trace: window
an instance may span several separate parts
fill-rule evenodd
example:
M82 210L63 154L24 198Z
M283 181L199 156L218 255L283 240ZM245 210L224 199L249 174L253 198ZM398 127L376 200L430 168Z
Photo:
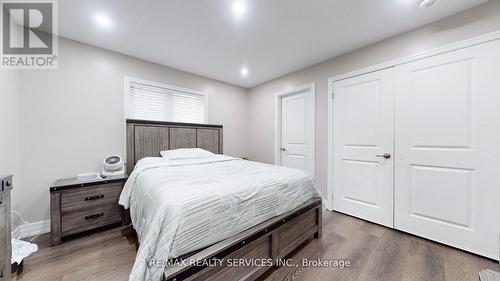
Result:
M194 90L181 88L164 84L125 77L125 106L126 118L131 119L193 123L207 123L207 99L205 93Z

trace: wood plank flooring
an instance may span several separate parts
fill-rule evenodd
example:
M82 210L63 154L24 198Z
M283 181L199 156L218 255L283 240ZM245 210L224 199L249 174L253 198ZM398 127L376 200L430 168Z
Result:
M490 269L500 272L500 265L493 261L449 247L335 212L325 211L323 215L323 235L321 239L313 240L295 252L291 258L300 264L303 258L312 259L349 259L352 263L350 267L341 268L309 267L288 267L274 268L260 280L280 281L285 280L311 280L406 281L477 281L479 270ZM25 260L23 273L12 278L15 280L59 281L74 280L110 281L127 280L135 258L135 238L127 228L120 227L73 239L55 247L48 247L49 239L48 235L40 236L33 241L39 244L40 250Z

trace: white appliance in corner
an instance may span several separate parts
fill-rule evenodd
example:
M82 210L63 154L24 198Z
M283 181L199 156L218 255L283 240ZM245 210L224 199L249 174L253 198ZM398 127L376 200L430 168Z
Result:
M125 174L125 166L121 156L112 155L105 158L102 163L102 168L101 175L105 177L110 176L122 175Z

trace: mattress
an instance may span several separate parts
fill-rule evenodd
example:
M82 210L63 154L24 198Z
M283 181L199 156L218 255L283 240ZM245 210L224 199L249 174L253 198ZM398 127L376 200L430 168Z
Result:
M292 210L317 195L312 177L303 171L239 159L222 155L207 158L176 160L166 160L157 157L144 158L138 162L123 189L119 203L130 210L132 222L137 233L140 244L135 262L129 280L160 280L164 267L157 261L165 261L208 246L225 239L275 216L280 215Z

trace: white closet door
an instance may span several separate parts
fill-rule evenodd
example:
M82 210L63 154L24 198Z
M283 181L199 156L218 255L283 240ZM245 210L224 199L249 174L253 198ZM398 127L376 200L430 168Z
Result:
M394 76L393 69L387 69L334 83L334 135L333 208L338 211L391 227L393 226L393 160L390 156L393 154L394 120Z
M396 125L395 138L396 142L395 195L395 228L499 260L500 201L500 43L496 41L421 60L396 67Z

